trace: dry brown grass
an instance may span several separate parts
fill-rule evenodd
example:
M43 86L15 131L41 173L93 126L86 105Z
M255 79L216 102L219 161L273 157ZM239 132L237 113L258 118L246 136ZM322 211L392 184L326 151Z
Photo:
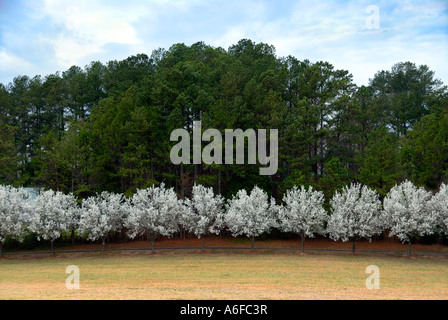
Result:
M95 253L73 254L61 254L53 258L46 256L9 257L0 261L0 299L109 299L192 300L213 299L222 300L237 299L247 300L344 299L448 299L448 258L443 256L431 257L394 255L362 254L354 256L345 253L327 254L312 253L303 255L296 252L257 251L253 253L246 251L209 251L202 253L198 250L190 251L163 251L154 255L141 252L119 252L107 253L103 256ZM67 276L65 270L68 265L77 265L81 270L81 289L75 291L67 290L65 283ZM378 265L381 273L381 290L367 290L365 283L368 276L365 272L368 265Z
M408 248L406 244L402 244L395 238L386 238L383 240L377 240L370 242L366 240L356 242L356 250L383 251L397 251L406 252ZM326 238L320 239L306 239L305 245L306 249L315 249L346 250L351 251L352 247L352 242L344 243L340 241L333 241ZM250 241L246 238L229 238L209 237L205 241L206 247L215 248L219 247L242 248L250 248ZM160 239L155 242L155 248L186 248L190 247L201 248L201 240L188 236L186 239ZM263 241L255 240L255 248L274 248L299 249L301 244L298 238L290 240L269 240ZM124 242L106 244L106 250L111 249L150 249L150 243L146 241L122 241ZM429 245L419 244L414 244L412 247L413 252L426 252L443 253L448 255L448 246L444 246L440 244ZM101 250L101 244L97 243L91 243L87 244L61 247L56 247L56 250L65 251ZM40 251L49 251L49 248L41 248ZM4 248L6 253L10 253L9 248Z

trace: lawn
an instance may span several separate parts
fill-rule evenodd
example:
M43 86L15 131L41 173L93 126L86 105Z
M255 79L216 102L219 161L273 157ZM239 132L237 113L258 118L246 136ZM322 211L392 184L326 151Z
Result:
M204 253L194 250L185 252L171 251L164 251L154 254L138 252L110 252L102 256L96 253L81 254L71 253L57 255L53 258L45 256L0 259L0 299L141 299L160 300L185 299L200 300L204 299L283 300L318 299L448 299L448 259L444 257L431 257L421 256L407 257L399 255L372 255L329 254L263 251L252 253L248 251L208 251ZM80 269L80 290L70 290L66 289L66 267L74 264ZM380 290L370 290L366 289L366 268L371 265L379 266L380 273Z

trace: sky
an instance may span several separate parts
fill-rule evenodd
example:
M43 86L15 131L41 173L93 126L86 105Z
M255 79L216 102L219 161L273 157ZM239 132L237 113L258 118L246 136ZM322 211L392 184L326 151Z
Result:
M367 0L171 0L0 0L0 83L7 85L18 75L43 76L64 71L75 65L83 67L94 61L105 63L111 60L121 60L140 53L151 54L153 50L160 48L169 49L173 44L184 43L188 45L201 41L209 45L226 49L245 38L275 46L277 57L293 56L300 60L328 61L338 69L349 70L356 85L367 85L377 71L390 70L395 63L409 61L419 65L427 65L444 84L448 84L448 0L409 1Z

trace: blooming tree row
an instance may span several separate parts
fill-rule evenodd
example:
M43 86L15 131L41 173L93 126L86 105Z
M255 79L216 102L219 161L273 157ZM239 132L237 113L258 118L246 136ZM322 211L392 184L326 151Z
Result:
M154 252L154 243L158 236L171 237L182 228L202 239L202 249L204 249L204 237L208 234L218 234L223 230L229 230L234 237L245 236L251 240L251 248L254 249L254 238L275 228L300 235L302 251L304 250L306 237L313 237L317 234L328 235L332 240L352 241L354 253L356 240L367 239L371 241L372 237L388 230L390 236L396 236L404 243L408 243L411 255L411 239L416 236L428 235L437 232L448 235L448 186L444 184L435 195L406 181L392 188L382 204L379 196L374 190L359 184L351 184L335 194L331 200L329 215L324 208L324 194L311 188L295 187L287 191L279 205L262 190L256 186L249 194L246 190L239 191L233 198L226 201L220 196L214 194L213 189L194 185L192 199L180 200L174 190L166 188L164 184L138 191L129 199L122 195L105 192L82 201L80 206L74 196L48 190L42 193L32 201L25 190L0 185L0 250L6 237L21 240L27 230L35 233L39 239L50 240L53 252L53 244L64 232L76 230L90 241L101 240L103 253L107 235L112 231L127 230L127 235L132 239L139 235L146 235Z

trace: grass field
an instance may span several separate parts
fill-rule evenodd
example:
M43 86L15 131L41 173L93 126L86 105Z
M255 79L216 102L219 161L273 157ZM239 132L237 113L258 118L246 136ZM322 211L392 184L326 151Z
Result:
M238 299L249 300L260 299L264 300L275 299L285 300L318 299L448 299L448 259L444 257L415 257L372 255L328 254L262 251L253 253L246 251L223 251L217 250L203 253L196 251L179 252L173 251L165 251L155 254L137 252L107 253L103 256L95 253L83 254L60 254L53 258L46 256L42 257L12 258L0 260L0 299L141 299L160 300L185 299L200 300L205 299L218 300ZM366 289L366 267L374 264L380 268L380 290L370 290ZM80 290L70 290L66 289L66 268L70 265L77 265L80 271Z

